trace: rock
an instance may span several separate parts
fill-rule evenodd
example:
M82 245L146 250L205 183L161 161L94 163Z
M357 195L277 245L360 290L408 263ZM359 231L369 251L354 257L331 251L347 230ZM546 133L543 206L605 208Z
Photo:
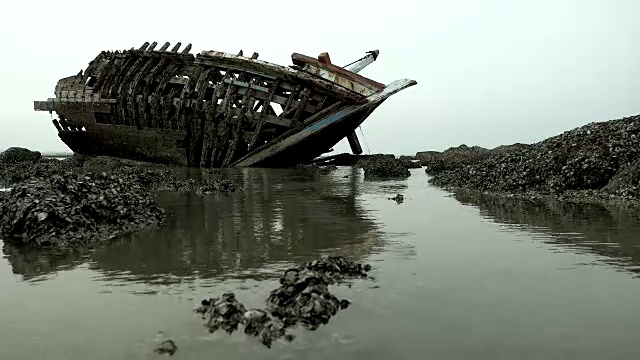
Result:
M17 183L5 197L0 205L0 235L4 240L31 245L61 247L95 243L108 240L125 233L159 225L164 219L164 211L138 181L136 177L123 174L79 174L69 171Z
M4 163L13 164L23 162L34 162L38 160L42 157L41 153L37 151L32 151L28 149L19 147L11 147L0 153L0 163Z
M10 187L14 184L30 179L45 178L58 174L73 170L73 166L67 162L55 159L41 158L35 162L7 163L0 165L0 186Z
M502 145L490 150L492 154L501 154L508 153L525 150L530 148L531 146L530 144L516 143L509 145Z
M610 194L624 198L640 199L640 158L632 163L626 165L620 168L620 170L610 179L608 183L603 189L604 192Z
M336 165L328 165L308 164L300 164L296 166L298 168L314 170L320 173L329 173L334 170L338 168Z
M168 340L165 340L159 345L153 351L159 354L165 354L170 356L174 355L178 348L174 341L170 339L166 339Z
M340 300L328 290L328 286L352 278L366 278L372 266L355 263L340 257L328 257L323 259L312 261L286 271L279 281L281 285L269 293L266 308L246 310L244 306L237 301L233 293L224 293L222 297L203 300L196 311L202 314L207 321L206 325L211 333L221 328L230 334L244 324L244 333L258 338L266 347L271 348L273 341L282 338L287 341L294 341L294 336L286 333L288 329L299 324L310 330L316 330L320 325L327 324L332 316L336 315L339 310L348 308L350 302L345 299Z
M103 156L97 156L95 157L85 157L82 162L82 167L87 169L96 170L101 170L103 171L108 170L112 170L124 166L124 161L120 159L111 157Z
M405 161L394 159L377 159L375 160L371 160L366 162L363 167L364 171L364 177L369 179L376 178L405 178L410 176L410 172Z
M403 161L407 167L407 168L411 169L412 168L421 168L422 166L420 161L406 160L401 160L399 161Z
M507 151L498 152L480 161L436 174L429 182L437 186L466 188L485 191L504 192L520 192L533 191L552 194L560 194L570 191L606 191L623 194L620 184L629 183L627 192L632 195L635 163L640 157L640 115L626 118L594 123L570 130L532 145L518 145Z
M457 169L457 168L476 163L489 157L491 154L490 150L476 146L469 147L464 144L457 147L450 148L441 153L433 154L429 157L423 156L421 161L421 165L426 167L425 172L429 174L434 174L449 170Z
M432 159L432 158L441 154L441 152L437 151L425 151L421 152L417 152L415 158L421 161L428 160Z
M246 310L244 306L237 301L234 293L225 293L219 298L212 298L208 300L204 300L202 303L205 307L203 313L208 319L206 325L211 333L215 332L216 330L221 329L230 334L237 330L239 326L245 322L245 316Z
M387 198L390 200L393 200L397 202L398 204L403 203L404 199L403 195L399 194L398 194L394 197Z

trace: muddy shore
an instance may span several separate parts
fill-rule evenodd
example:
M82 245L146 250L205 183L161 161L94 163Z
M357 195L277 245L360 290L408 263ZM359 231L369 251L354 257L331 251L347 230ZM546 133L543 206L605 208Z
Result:
M0 154L0 203L0 239L14 243L39 247L59 247L66 248L77 245L89 245L103 242L129 233L161 226L165 217L164 210L154 200L154 194L158 191L192 192L204 196L215 193L227 193L242 190L240 186L214 169L205 179L178 179L176 169L161 165L108 157L91 157L76 155L63 160L43 158L40 153L21 148L10 148ZM388 156L361 156L349 157L348 162L363 168L367 179L396 178L405 178L410 175L408 168L420 165L407 159L398 159ZM313 164L302 167L325 173L335 168L336 164Z
M571 202L622 205L631 209L640 209L640 115L599 122L593 122L533 144L514 144L491 149L464 145L441 152L420 152L415 155L426 168L424 172L433 176L428 182L444 189L467 189L501 195L522 197L534 200L547 197Z
M163 190L178 191L190 191L203 196L213 193L237 191L239 187L231 181L221 176L197 181L192 179L178 180L175 171L168 167L112 158L75 156L62 160L41 158L40 153L18 148L12 148L0 154L0 205L0 239L18 244L40 247L68 248L78 245L90 245L103 242L133 232L160 226L165 219L165 212L154 200L154 192Z

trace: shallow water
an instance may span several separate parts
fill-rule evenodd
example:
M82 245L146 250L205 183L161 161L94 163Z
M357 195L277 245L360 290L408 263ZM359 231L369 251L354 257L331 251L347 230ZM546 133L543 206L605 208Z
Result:
M574 206L556 203L536 204L464 193L451 194L429 186L423 170L414 168L408 180L379 182L363 181L361 170L342 168L325 175L306 170L235 169L228 174L244 184L246 190L237 194L204 197L163 193L156 198L171 214L162 229L138 234L100 248L68 254L29 253L4 243L0 271L0 359L158 359L152 350L160 335L174 339L179 348L173 358L331 359L629 359L638 357L640 324L640 222L631 216L593 206ZM315 332L297 330L294 343L276 342L271 350L242 334L208 333L199 317L190 311L203 298L233 290L247 306L260 306L283 268L323 254L340 254L373 264L373 280L358 280L347 286L334 287L337 297L351 299L352 305ZM402 205L387 199L399 193L405 195Z

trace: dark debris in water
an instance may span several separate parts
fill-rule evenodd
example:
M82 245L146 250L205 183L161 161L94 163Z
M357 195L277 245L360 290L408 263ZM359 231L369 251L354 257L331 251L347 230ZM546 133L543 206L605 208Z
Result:
M179 181L167 182L163 188L169 190L173 190L181 192L192 191L200 195L207 195L215 193L225 193L238 191L242 189L233 182L227 179L210 179L202 180L188 179Z
M352 278L366 278L372 266L352 262L341 257L328 257L323 259L309 262L298 267L287 270L280 280L280 286L272 291L266 301L266 307L262 309L246 309L236 298L234 293L225 293L221 297L203 300L200 307L196 311L202 314L207 321L206 325L211 333L221 329L229 334L238 330L240 326L244 326L244 333L256 337L270 349L273 341L281 338L287 341L293 341L295 337L286 330L298 324L309 330L316 330L319 326L324 325L340 310L348 307L350 303L347 299L339 299L329 291L329 286Z

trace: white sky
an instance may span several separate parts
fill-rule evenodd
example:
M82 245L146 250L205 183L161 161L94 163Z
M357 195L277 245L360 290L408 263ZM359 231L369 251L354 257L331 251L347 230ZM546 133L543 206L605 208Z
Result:
M640 0L470 0L320 1L152 1L45 1L4 2L0 27L3 79L0 89L0 149L12 146L23 146L44 151L64 151L68 148L59 140L48 113L33 111L33 101L52 97L57 79L78 73L102 50L122 50L140 46L145 41L193 43L193 54L206 50L258 52L262 60L291 65L290 53L297 52L314 57L327 50L335 64L344 65L363 56L369 50L380 49L380 57L360 74L384 83L403 78L416 79L418 84L391 97L370 116L362 127L371 153L411 154L424 150L441 150L464 143L488 147L517 142L535 142L588 122L640 114ZM336 150L349 151L345 141Z

